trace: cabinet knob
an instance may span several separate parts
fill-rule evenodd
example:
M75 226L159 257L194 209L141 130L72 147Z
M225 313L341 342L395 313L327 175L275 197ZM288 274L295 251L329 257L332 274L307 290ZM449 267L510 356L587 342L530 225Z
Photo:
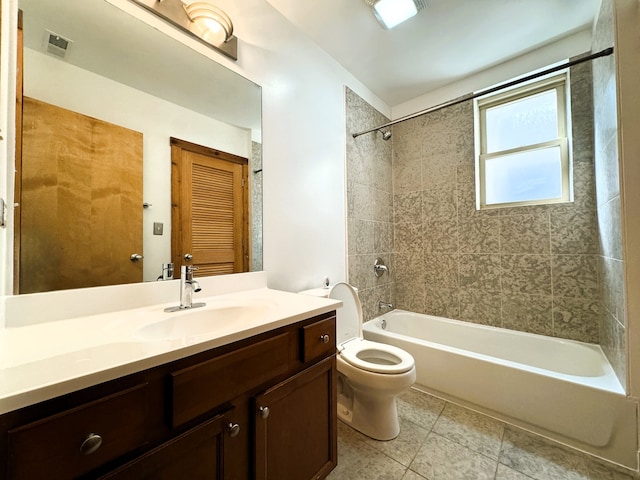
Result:
M230 437L235 437L239 434L240 430L240 428L239 424L235 423L229 423L227 427L227 430Z
M325 334L320 336L320 340L324 343L329 343L330 339L330 336L327 334Z
M100 447L102 443L102 438L99 434L90 433L85 439L82 443L80 447L80 452L84 455L89 455L97 451Z
M262 419L267 419L270 413L270 411L269 407L265 406L261 407L263 406L259 407L258 411Z

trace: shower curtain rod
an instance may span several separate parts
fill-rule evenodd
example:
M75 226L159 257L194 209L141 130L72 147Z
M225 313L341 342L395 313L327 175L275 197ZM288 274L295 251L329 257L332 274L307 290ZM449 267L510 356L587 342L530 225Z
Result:
M426 109L403 117L371 129L352 134L353 138L369 133L375 132L379 130L432 112L470 100L514 86L548 74L552 73L598 58L611 55L614 50L613 46L599 52L582 57L531 75L494 87L474 93L470 93L456 99L445 102Z

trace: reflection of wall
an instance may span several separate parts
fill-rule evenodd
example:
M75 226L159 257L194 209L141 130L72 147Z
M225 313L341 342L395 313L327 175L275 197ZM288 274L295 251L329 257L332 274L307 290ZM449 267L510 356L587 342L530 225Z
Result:
M263 196L262 173L262 145L254 141L252 144L252 151L249 166L249 184L251 185L250 196L250 210L251 214L250 218L251 252L251 258L250 271L261 271L263 268L263 243L262 239L263 225Z
M575 199L573 204L525 207L479 211L475 209L473 108L470 101L393 126L393 206L395 303L399 308L520 330L594 342L598 341L597 227L595 218L590 64L583 64L571 70ZM353 270L368 273L367 258L352 267L353 254L375 254L369 247L376 231L360 218L373 208L376 190L364 190L364 196L352 187L348 192L350 211L349 222L350 278ZM347 161L380 158L389 155L378 134L363 136L348 144ZM353 118L363 118L356 127L349 126L348 132L384 123L382 118L369 122L372 109L359 99L351 100L347 97L347 124ZM368 174L375 170L370 160L356 172ZM374 286L368 275L361 282L367 287ZM366 248L363 252L351 249Z
M350 133L362 131L390 121L348 88L346 88L346 112L348 232L348 281L359 290L359 296L363 305L363 312L365 321L379 314L378 301L393 302L393 275L395 271L393 257L393 229L392 206L391 141L384 141L379 133L369 134L353 139ZM383 274L380 278L375 278L373 266L377 257L383 258L392 275Z
M594 125L595 135L595 159L598 220L600 229L600 248L601 254L599 258L602 320L600 326L601 344L623 386L626 382L625 333L626 324L624 278L622 252L621 211L618 155L618 131L617 122L615 56L609 56L593 63L593 87L595 119ZM599 51L614 44L612 0L603 0L599 16L594 30L593 51Z
M249 157L250 132L225 124L81 69L67 63L25 48L25 95L141 132L144 138L144 186L143 201L153 204L143 213L144 269L144 280L155 280L160 273L161 264L170 261L171 220L170 203L171 184L170 175L170 151L169 140L171 136L245 157ZM165 233L161 236L153 235L153 222L163 222Z

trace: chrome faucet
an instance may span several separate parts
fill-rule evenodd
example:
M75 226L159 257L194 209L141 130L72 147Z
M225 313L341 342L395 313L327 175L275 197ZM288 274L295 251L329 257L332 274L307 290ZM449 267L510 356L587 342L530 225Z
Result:
M168 280L173 279L174 269L174 264L172 263L163 263L162 266L162 272L160 276L158 276L157 281L164 281Z
M201 287L197 281L193 279L193 273L196 267L190 265L186 266L181 266L180 291L180 305L166 308L165 311L170 312L194 308L202 307L206 305L204 302L193 303L193 293L201 291Z
M394 305L391 303L384 302L380 300L378 304L379 310L386 309L390 310L394 309Z

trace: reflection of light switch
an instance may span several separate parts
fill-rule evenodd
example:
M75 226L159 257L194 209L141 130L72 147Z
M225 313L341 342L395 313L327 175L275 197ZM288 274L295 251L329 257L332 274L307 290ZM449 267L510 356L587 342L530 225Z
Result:
M154 222L153 227L153 234L156 235L163 235L163 223L159 222Z

